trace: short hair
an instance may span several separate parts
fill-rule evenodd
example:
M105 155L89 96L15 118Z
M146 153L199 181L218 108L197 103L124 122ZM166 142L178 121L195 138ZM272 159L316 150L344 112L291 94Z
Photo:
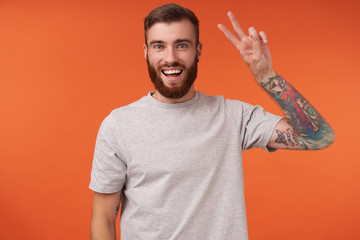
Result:
M155 23L159 23L163 22L168 23L178 21L185 19L189 20L193 25L195 31L196 47L199 43L199 21L195 14L190 10L177 4L171 3L156 8L151 11L144 19L145 41L146 46L147 44L147 35L148 31Z

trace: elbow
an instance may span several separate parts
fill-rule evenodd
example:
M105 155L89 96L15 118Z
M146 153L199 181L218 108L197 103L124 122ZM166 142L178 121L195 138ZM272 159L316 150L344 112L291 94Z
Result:
M327 139L327 140L321 147L320 149L319 147L319 150L328 148L328 147L334 143L336 138L334 134L331 138Z
M336 138L335 134L332 130L327 134L326 134L320 143L314 144L308 148L311 150L320 150L328 148L331 145L335 142Z
M325 148L329 147L331 145L335 142L336 138L335 134L332 130L332 133L330 137L329 138L328 143Z
M331 127L328 128L330 128L328 133L325 139L327 140L325 145L324 149L328 147L334 143L336 139L335 133Z
M91 220L90 234L90 238L91 240L104 239L115 239L116 233L116 228L115 223L116 225L116 220L108 219L94 218L94 216Z
M331 126L328 124L327 124L322 128L322 132L324 135L320 150L321 149L323 149L327 148L335 142L336 138L335 133Z

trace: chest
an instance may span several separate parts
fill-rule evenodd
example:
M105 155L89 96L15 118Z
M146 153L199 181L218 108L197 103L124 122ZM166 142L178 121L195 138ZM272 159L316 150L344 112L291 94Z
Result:
M127 188L146 186L150 184L153 186L159 185L159 188L170 183L177 183L189 187L193 184L209 179L218 172L240 166L241 151L240 147L239 134L235 128L231 118L225 113L207 113L198 114L194 111L181 114L165 114L161 115L153 114L144 118L141 122L136 121L128 123L130 126L121 134L122 138L123 153L127 163Z

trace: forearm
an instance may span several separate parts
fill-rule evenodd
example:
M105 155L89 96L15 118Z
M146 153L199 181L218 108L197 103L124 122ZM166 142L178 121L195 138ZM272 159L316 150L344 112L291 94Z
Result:
M93 218L91 222L91 240L115 240L116 238L116 232L115 221L106 221L105 219Z
M302 95L279 75L272 72L262 79L256 79L260 84L280 106L284 113L289 123L292 128L284 130L285 131L276 130L278 136L277 141L279 142L283 141L284 144L298 144L299 149L311 149L313 150L326 148L328 146L336 139L333 131L329 124L324 119ZM289 141L288 136L292 137L291 141Z

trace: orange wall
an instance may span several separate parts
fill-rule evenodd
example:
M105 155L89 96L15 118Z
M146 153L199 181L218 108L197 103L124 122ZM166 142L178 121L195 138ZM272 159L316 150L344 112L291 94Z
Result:
M32 1L0 0L0 7L0 182L0 239L89 239L92 193L88 188L95 138L101 121L113 108L127 104L145 95L152 86L148 78L142 50L143 38L142 19L153 8L167 1L132 1L128 0L88 1ZM216 27L219 22L230 25L226 17L226 10L233 10L244 30L253 25L267 33L275 69L301 91L333 126L338 140L328 149L315 152L285 151L269 154L262 150L252 150L244 153L245 185L249 232L251 240L274 239L360 239L359 223L360 219L360 191L358 139L360 135L358 124L359 110L360 2L356 0L307 0L299 1L263 0L241 1L237 0L205 1L177 1L194 10L200 19L201 29L200 38L204 45L196 88L207 94L218 94L264 106L266 110L280 114L279 108L254 81L239 55Z

